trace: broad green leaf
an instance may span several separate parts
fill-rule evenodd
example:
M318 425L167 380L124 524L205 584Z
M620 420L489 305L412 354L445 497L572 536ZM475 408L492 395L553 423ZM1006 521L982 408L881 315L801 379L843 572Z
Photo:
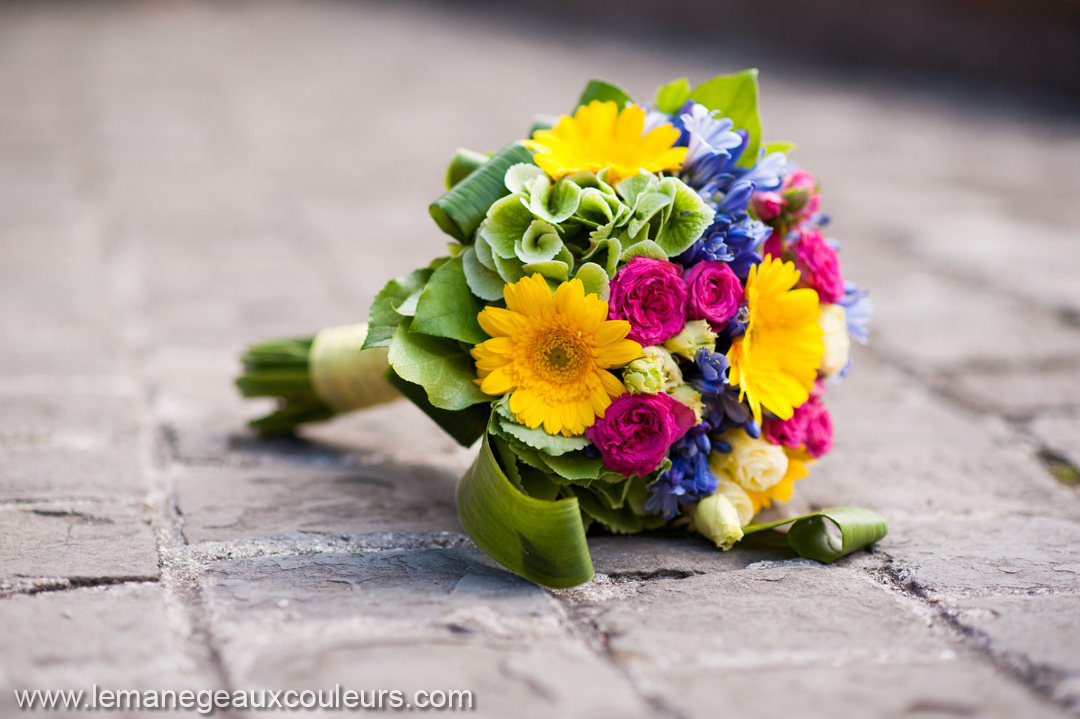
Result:
M731 75L716 77L695 88L689 97L709 109L719 111L722 116L730 118L734 123L735 128L746 130L749 134L749 143L738 164L742 166L751 166L757 161L761 138L761 125L758 108L758 73L755 68Z
M650 257L656 259L666 260L668 256L662 248L654 242L650 240L644 240L629 246L623 250L619 259L624 263L628 261L633 257L638 256Z
M656 109L667 114L676 114L689 97L691 90L688 78L680 78L658 88L655 94L653 104Z
M410 331L458 340L470 344L477 344L489 338L480 326L477 317L484 307L483 303L473 295L466 280L461 256L452 259L433 273L420 297Z
M656 176L649 172L642 170L636 174L619 182L615 187L618 196L622 198L626 204L632 208L635 214L637 213L637 205L639 197L643 194L659 190L659 180Z
M431 270L425 268L414 271L390 281L376 294L368 317L368 331L362 349L389 346L391 338L404 317L394 307L400 305L412 294L421 291L432 274Z
M507 259L515 257L515 245L525 234L534 220L532 213L527 204L527 197L521 193L515 193L499 200L492 205L486 219L480 228L479 234L490 246L494 255Z
M610 287L609 276L601 266L592 262L587 262L581 266L576 273L575 278L581 280L586 294L596 294L599 299L606 301L609 296Z
M478 258L476 249L479 245L479 240L476 245L467 246L461 256L465 277L471 292L482 300L493 302L503 299L503 291L505 284L495 271L484 266Z
M797 146L795 142L780 141L767 143L764 146L764 154L767 156L774 152L781 152L785 154L790 154Z
M623 478L620 482L598 482L591 485L591 489L604 501L613 509L621 509L626 504L626 500L630 485L629 478Z
M569 278L569 267L565 262L553 260L549 261L530 263L523 265L522 270L525 276L530 276L537 273L548 279L559 283L566 282Z
M602 80L594 79L589 82L578 100L577 108L595 101L606 102L610 101L615 102L620 109L632 100L624 90L613 84Z
M585 488L577 486L570 487L580 503L581 509L611 532L621 534L628 534L640 532L643 528L642 518L633 512L629 506L625 505L618 509L611 508L606 500L601 498L592 488Z
M594 574L577 499L570 498L554 501L546 501L527 496L513 486L491 452L489 440L486 436L476 461L457 487L457 502L460 521L466 532L481 550L508 569L527 579L548 587L561 588L575 586L591 579Z
M497 270L494 260L492 251L490 246L482 236L478 233L472 246L475 250L477 259L482 265L493 271Z
M601 457L589 458L579 451L574 451L555 456L545 453L540 457L549 468L563 478L574 481L598 478L603 467Z
M495 410L499 415L501 431L505 433L535 449L553 456L562 455L573 451L583 449L590 444L587 439L576 437L565 437L561 435L550 435L542 427L530 428L518 423L504 401L496 405Z
M410 294L407 298L394 308L398 313L404 317L413 317L415 316L419 300L423 293L423 288Z
M884 518L876 512L858 507L833 507L807 515L765 523L752 523L743 529L746 534L772 529L784 524L793 523L787 534L789 546L801 556L828 563L877 542L887 534L887 527Z
M634 210L634 215L627 227L630 237L640 237L644 229L646 238L649 234L655 234L648 231L650 227L662 224L653 220L662 219L662 213L670 206L674 199L671 195L663 192L646 192L638 195Z
M427 394L421 386L404 380L390 368L384 376L391 384L460 444L468 449L484 434L491 408L485 404L475 404L462 410L448 411L434 406L428 400Z
M447 189L451 189L466 177L489 160L492 155L462 148L458 148L448 168L445 181Z
M550 475L545 472L523 464L519 470L523 490L528 496L539 499L549 501L555 500L558 496L560 491L560 485L555 483Z
M583 255L583 258L602 267L609 277L613 277L617 269L622 253L622 246L620 241L614 237L597 241L594 247Z
M490 402L494 398L481 392L479 386L472 381L477 378L472 358L462 350L456 341L410 331L403 325L398 327L390 344L388 359L392 368L403 379L423 387L431 404L438 408L448 410L460 410L481 402Z
M526 263L550 261L555 258L559 251L563 247L563 243L556 227L542 220L534 220L524 234L515 244L515 253L518 259Z
M514 163L532 163L532 153L519 143L515 142L494 155L489 161L470 174L430 205L429 210L432 217L442 230L462 243L467 243L495 201L507 194L504 182L506 172Z

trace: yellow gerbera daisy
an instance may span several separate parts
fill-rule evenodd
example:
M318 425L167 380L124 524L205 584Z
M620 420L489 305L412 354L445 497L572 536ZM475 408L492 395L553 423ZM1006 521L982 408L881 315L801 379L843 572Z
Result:
M606 370L623 366L641 355L641 345L625 338L630 330L629 322L608 319L608 304L593 294L585 296L582 281L575 279L561 284L553 294L544 278L537 274L504 287L507 308L487 307L478 316L479 324L492 338L475 346L471 354L476 360L480 387L486 394L499 395L511 392L509 407L520 422L531 428L542 426L548 434L579 435L603 415L613 398L624 394L626 390L621 380Z
M763 407L782 419L791 419L795 408L807 400L817 374L823 351L822 330L818 323L819 312L817 292L810 288L793 289L800 275L792 263L766 256L761 264L751 268L745 290L749 315L749 323L744 335L734 341L727 356L730 363L729 382L740 387L740 399L745 397L749 403L756 421L761 422Z
M679 169L687 152L686 147L672 147L681 134L669 122L644 134L645 109L632 104L620 110L615 102L594 101L578 108L573 116L562 115L553 130L539 130L524 144L536 153L534 160L553 180L578 172L597 172L609 167L607 181L612 185L643 170L654 172Z
M788 455L788 466L784 477L775 485L763 491L746 491L753 505L753 511L755 515L763 509L771 507L773 501L785 502L789 501L793 493L794 482L804 478L808 475L809 471L807 467L808 462L798 457L803 456L799 451L794 454L785 450Z

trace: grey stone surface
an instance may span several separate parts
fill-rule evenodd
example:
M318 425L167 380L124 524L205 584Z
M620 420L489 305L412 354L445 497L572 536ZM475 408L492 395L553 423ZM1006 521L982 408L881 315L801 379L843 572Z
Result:
M879 545L882 551L895 558L897 566L920 587L934 593L991 593L1004 590L1058 589L1076 591L1080 586L1080 566L1074 550L1080 540L1080 523L1053 518L1032 516L1006 516L1002 517L964 519L953 517L946 521L896 521L890 527L890 533Z
M1004 372L982 372L966 374L956 379L956 392L974 404L1009 416L1028 418L1040 411L1069 409L1080 406L1080 367L1064 367L1042 370L1020 369Z
M961 600L956 604L957 621L988 637L992 650L1024 659L1037 667L1053 668L1075 677L1080 675L1080 658L1076 651L1077 630L1080 625L1080 596L1073 594L994 596ZM1072 588L1074 592L1080 585L1078 581Z
M0 546L4 547L5 555L0 567L0 593L5 583L15 583L34 578L64 578L81 583L126 580L153 580L158 578L158 558L145 507L119 506L96 502L37 502L18 505L0 505Z
M1075 468L1080 468L1080 415L1066 415L1062 416L1047 416L1039 417L1031 423L1030 430L1047 448L1061 456Z

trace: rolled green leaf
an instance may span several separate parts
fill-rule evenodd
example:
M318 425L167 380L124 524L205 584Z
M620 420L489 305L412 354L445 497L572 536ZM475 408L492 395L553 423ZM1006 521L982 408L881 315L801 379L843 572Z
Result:
M871 545L887 535L887 527L884 518L878 513L868 509L850 506L829 508L808 515L765 523L752 523L744 528L744 535L771 529L791 523L787 536L789 546L801 556L828 563Z
M448 167L445 181L448 191L489 160L492 155L462 148L458 148Z
M431 216L443 231L463 243L467 244L493 203L509 193L504 184L504 177L510 166L520 163L532 163L532 153L519 143L515 142L505 147L487 162L472 172L429 206Z
M528 496L515 487L499 465L491 449L489 437L485 434L478 458L457 487L457 502L460 521L466 532L479 548L500 564L523 577L547 587L562 588L579 585L593 578L594 572L586 541L584 527L577 499L572 497L554 501L546 501Z

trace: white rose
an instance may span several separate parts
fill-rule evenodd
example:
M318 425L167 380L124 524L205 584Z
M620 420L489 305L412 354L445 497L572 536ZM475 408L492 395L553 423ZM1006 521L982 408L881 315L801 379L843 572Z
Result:
M845 307L835 304L821 304L819 323L823 331L823 342L824 348L821 365L821 372L827 377L834 377L848 364L851 346L851 341L847 328Z
M693 529L713 541L717 547L725 551L729 549L743 537L742 526L738 512L731 501L726 495L718 493L706 497L699 501L695 508L692 520Z
M763 439L753 439L742 428L725 432L720 439L728 443L733 450L729 453L713 452L710 457L710 467L716 477L725 471L746 491L764 491L780 482L787 472L788 459L782 448Z
M741 526L745 526L753 520L754 512L753 503L745 490L731 478L727 471L716 475L718 483L717 493L726 496L731 502L738 514Z

